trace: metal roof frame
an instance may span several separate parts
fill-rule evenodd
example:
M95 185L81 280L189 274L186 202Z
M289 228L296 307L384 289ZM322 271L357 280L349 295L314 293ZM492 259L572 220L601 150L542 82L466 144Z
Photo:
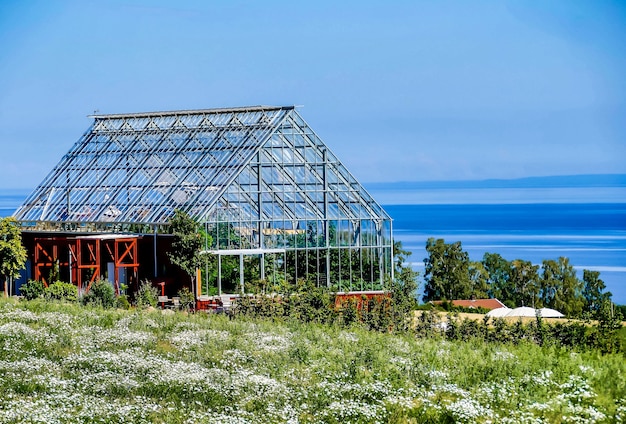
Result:
M86 227L110 225L111 231L131 225L166 225L176 209L184 210L200 221L214 220L217 213L226 214L225 218L231 221L259 220L264 221L285 220L289 221L343 219L356 223L363 218L377 222L390 220L389 216L373 199L306 123L293 106L252 106L246 107L99 115L92 115L94 122L15 213L16 218L26 227L33 229L71 223L78 231Z

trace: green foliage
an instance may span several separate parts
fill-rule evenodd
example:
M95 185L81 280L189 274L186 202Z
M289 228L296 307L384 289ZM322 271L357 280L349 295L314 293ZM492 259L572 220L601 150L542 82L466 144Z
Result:
M60 270L59 261L57 258L53 263L51 268L48 274L48 280L46 281L51 282L58 281L60 277ZM92 274L93 270L89 268L89 274ZM91 275L90 275L85 278L91 279Z
M547 320L508 324L502 320L471 322L454 317L454 339L447 339L441 328L441 318L431 310L416 318L415 334L367 331L359 320L349 327L243 317L234 319L214 314L163 314L159 311L87 310L71 303L42 301L22 302L0 299L0 343L3 347L2 361L6 378L0 379L0 422L28 422L44 413L48 421L71 422L190 422L246 421L263 423L288 422L370 423L465 422L622 422L624 412L626 364L622 353L600 353L596 347L572 349L551 341L556 336L575 342L593 335L595 328L584 325L550 324ZM81 396L68 396L67 387L80 387Z
M299 280L297 287L297 291L293 293L289 296L289 315L294 318L302 322L314 322L321 323L330 322L333 316L334 300L334 296L330 294L326 288L322 287L316 287L312 284L304 280Z
M482 262L483 266L487 273L487 284L489 288L489 296L493 298L497 298L504 302L506 300L513 299L513 294L509 283L511 272L511 263L505 259L500 255L496 253L490 253L488 252L484 254Z
M396 273L400 272L406 268L407 268L407 263L408 259L412 254L412 252L403 248L401 240L395 240L393 247L393 253L395 265L395 271Z
M370 298L364 297L360 299L353 297L336 302L334 291L324 286L317 286L315 275L308 279L300 279L294 283L284 280L275 280L271 277L267 280L257 280L246 285L246 292L257 295L240 298L237 303L237 313L241 315L271 318L275 320L287 319L293 321L332 324L347 327L354 325L360 325L372 330L381 331L406 331L410 324L410 315L413 309L417 307L417 274L405 262L410 252L403 250L401 243L397 241L394 245L395 265L395 280L385 284L389 294ZM332 289L339 290L339 286Z
M470 283L470 289L471 297L476 298L488 298L489 287L488 282L489 275L487 270L484 266L482 262L478 261L471 261L468 268Z
M158 301L158 297L159 293L157 288L153 286L152 282L148 280L144 280L139 287L135 296L135 302L137 307L141 308L152 307L156 307Z
M350 298L346 301L342 302L339 311L339 315L340 323L344 326L348 327L353 325L359 322L359 315L358 302L356 298Z
M558 261L550 260L544 260L542 268L543 272L543 277L541 283L541 288L543 293L542 300L543 306L554 308L571 317L577 317L581 316L585 302L582 294L583 286L583 282L576 277L576 271L569 262L568 258L560 257Z
M395 267L394 280L389 283L391 294L391 302L385 301L385 305L379 305L381 313L385 315L385 321L390 314L391 324L396 331L403 331L407 330L410 323L409 317L412 312L417 306L418 273L413 270L409 264L406 264L408 257L411 253L403 249L400 241L394 243L394 251Z
M457 242L448 244L442 239L429 238L426 243L426 250L429 256L424 259L425 267L424 279L426 284L425 289L424 301L444 299L463 299L470 298L472 294L472 283L470 279L470 266L469 255L462 249L461 242Z
M616 353L621 351L623 347L620 333L623 327L622 323L623 317L619 309L616 310L610 301L605 301L599 309L597 314L598 322L597 328L598 338L597 346L603 353Z
M532 262L520 259L516 259L511 262L511 273L509 282L512 298L506 300L512 300L515 305L522 306L530 306L528 307L538 306L537 302L540 291L540 284L538 272L539 266L532 264Z
M330 323L337 318L334 308L334 295L325 287L317 287L312 283L301 278L294 284L287 286L280 287L281 291L270 294L260 294L253 296L246 296L238 300L236 313L248 316L270 318L275 320L286 319L291 321L304 322Z
M286 319L289 310L289 306L281 295L250 295L238 298L235 310L235 315L258 318L269 318L274 321L278 321Z
M120 309L124 309L126 310L130 309L131 305L128 299L127 295L121 294L123 295L119 295L116 299L116 307Z
M394 302L392 298L388 297L378 297L380 298L363 299L364 303L361 312L361 318L364 325L368 330L383 332L404 330L408 329L409 325L408 315L399 313L398 309L394 309Z
M599 277L599 272L584 270L582 282L577 276L575 270L567 257L561 257L556 260L544 260L539 273L539 266L522 259L508 261L496 253L485 253L481 262L470 262L467 253L462 250L460 242L448 244L442 239L429 238L425 245L429 256L425 261L425 301L462 299L490 297L497 298L508 307L527 306L537 308L546 307L555 309L572 318L586 316L597 317L602 304L611 300L611 292L605 292L605 284Z
M24 284L20 288L20 292L23 297L27 300L31 300L43 297L45 288L43 281L34 280L30 280Z
M189 311L192 307L194 303L194 296L192 292L190 291L188 287L183 287L178 291L177 295L180 299L180 305L182 309Z
M5 293L6 291L6 280L10 278L15 278L19 277L21 271L24 267L26 262L27 256L26 250L22 244L21 237L21 233L18 221L13 217L0 218L0 275L5 276Z
M616 312L607 304L602 313L602 318L593 325L587 325L579 321L565 321L547 322L538 315L533 321L525 322L521 320L507 321L501 318L491 319L485 316L482 321L466 318L460 320L457 311L449 312L444 320L435 310L419 312L414 320L412 330L417 337L436 338L443 336L449 340L475 341L487 343L509 344L533 343L542 346L548 346L571 349L577 351L595 351L606 354L623 352L624 346L622 336L622 316Z
M108 281L100 278L92 283L89 291L82 298L82 304L98 306L105 308L112 308L116 306L117 302L113 285Z
M47 300L51 300L68 301L73 302L78 299L78 291L76 286L70 283L66 283L61 281L56 281L48 285L44 290L44 298Z
M593 318L597 318L603 305L610 301L612 294L609 292L604 292L606 287L604 282L599 277L601 272L586 270L583 270L583 283L582 296L584 300L584 309L589 312Z
M168 252L168 255L173 264L179 266L192 280L196 272L202 263L200 255L200 250L202 246L202 242L196 221L185 212L177 209L174 215L170 220L170 229L175 238L172 247L172 252Z

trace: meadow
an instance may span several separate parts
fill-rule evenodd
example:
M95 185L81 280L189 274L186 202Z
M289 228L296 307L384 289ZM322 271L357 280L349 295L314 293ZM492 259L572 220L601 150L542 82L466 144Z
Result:
M133 310L107 310L60 302L1 300L0 313L0 423L134 422L139 423L314 423L493 422L508 423L623 422L626 418L626 367L623 354L601 355L594 350L577 353L563 348L538 346L534 344L500 344L415 337L409 334L391 334L368 331L356 325L352 328L244 318L231 319L225 315Z

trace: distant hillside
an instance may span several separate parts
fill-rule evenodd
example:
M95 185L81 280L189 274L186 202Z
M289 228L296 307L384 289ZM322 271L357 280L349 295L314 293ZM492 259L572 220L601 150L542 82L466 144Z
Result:
M412 181L390 182L379 182L363 183L370 190L383 190L387 189L400 190L431 189L475 189L498 188L581 188L604 187L626 187L626 174L601 174L597 175L582 175L560 176L532 177L513 179L464 180L458 181Z

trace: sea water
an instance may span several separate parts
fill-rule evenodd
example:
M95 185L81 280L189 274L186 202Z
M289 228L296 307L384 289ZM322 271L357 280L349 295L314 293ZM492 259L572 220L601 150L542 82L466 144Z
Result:
M543 259L557 259L561 256L568 257L582 279L582 269L601 271L600 277L612 293L614 302L626 305L626 203L515 203L511 204L388 204L383 206L393 219L394 235L412 255L409 259L415 269L423 275L426 241L429 237L442 238L447 242L460 241L472 260L481 260L485 252L498 253L508 260L521 259L540 265ZM0 194L0 217L10 216L30 192L22 190L3 190Z

